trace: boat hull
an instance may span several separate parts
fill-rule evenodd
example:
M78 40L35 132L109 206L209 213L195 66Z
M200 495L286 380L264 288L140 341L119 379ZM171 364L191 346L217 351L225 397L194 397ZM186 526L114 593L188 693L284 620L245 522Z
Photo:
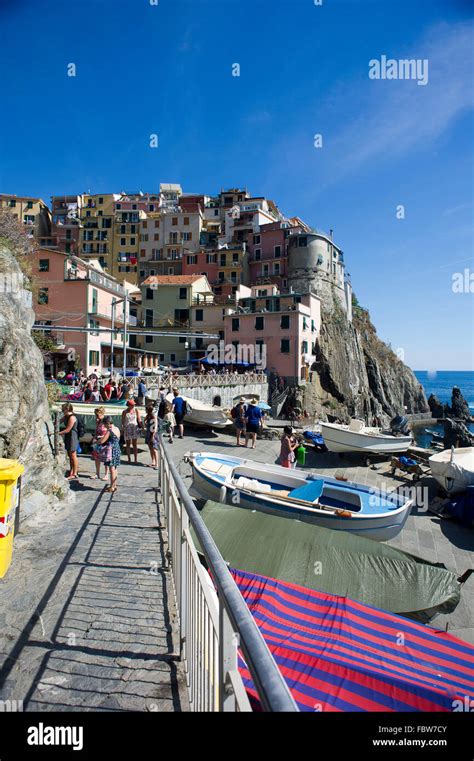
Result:
M355 514L350 517L346 517L330 512L310 510L290 501L284 504L268 500L268 495L248 492L238 488L231 484L219 481L210 474L205 473L191 461L193 466L193 490L202 498L252 510L258 510L271 515L277 515L320 526L337 531L346 531L378 541L386 541L398 535L402 529L408 517L411 507L411 502L407 502L405 508L396 511L383 517L375 516L363 516ZM265 467L266 474L285 469L270 465ZM328 483L337 482L333 479L325 479ZM305 484L305 479L302 475L301 481Z
M394 454L399 454L407 451L413 440L411 436L402 436L398 437L389 435L364 433L352 431L347 428L329 424L321 423L322 434L326 445L329 451L336 452L352 452L389 455Z
M463 448L455 449L453 453L449 450L446 450L430 457L428 462L430 466L432 476L440 485L448 495L462 493L469 486L474 485L474 447Z

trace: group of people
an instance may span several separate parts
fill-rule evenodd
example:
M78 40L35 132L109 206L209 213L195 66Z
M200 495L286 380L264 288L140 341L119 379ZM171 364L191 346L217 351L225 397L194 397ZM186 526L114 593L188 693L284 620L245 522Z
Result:
M256 448L257 433L263 428L263 413L259 406L257 399L252 399L248 405L242 396L231 412L236 431L236 445L247 447L250 439L252 449ZM245 443L241 443L242 436L244 435Z
M138 437L143 432L151 457L150 467L158 468L159 437L163 432L167 433L169 442L173 444L173 435L177 427L179 438L184 437L184 417L186 413L186 403L177 389L173 389L173 401L166 400L166 389L161 388L158 405L147 404L144 420L134 399L127 399L126 406L121 415L120 429L115 425L111 416L106 414L105 406L98 406L94 412L96 421L95 432L92 439L92 456L95 462L95 474L92 478L107 481L110 477L110 485L105 491L115 492L117 488L117 473L122 454L120 442L123 438L128 462L138 464ZM81 418L74 411L73 405L68 402L62 405L63 418L60 433L64 438L64 444L69 460L70 468L67 476L68 480L78 480L78 451L80 451L80 438L84 432ZM104 477L100 475L101 464L104 464ZM144 400L146 388L141 393ZM138 391L140 400L140 387Z

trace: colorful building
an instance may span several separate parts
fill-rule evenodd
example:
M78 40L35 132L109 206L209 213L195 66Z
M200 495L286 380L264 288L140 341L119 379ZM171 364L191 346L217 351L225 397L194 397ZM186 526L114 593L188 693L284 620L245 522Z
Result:
M141 284L142 298L142 326L168 331L172 334L180 330L186 332L194 330L192 319L195 314L192 310L193 306L212 298L213 294L206 277L198 275L185 276L187 275L175 276L150 276ZM157 352L160 364L185 366L188 358L188 352L191 348L189 339L184 336L178 337L173 335L160 337L148 335L141 344L142 348Z
M11 194L0 194L0 208L5 210L12 214L12 216L25 225L33 238L40 244L42 239L50 239L51 233L51 213L49 208L42 199L24 196L19 196Z
M79 256L81 251L81 232L83 228L81 217L83 199L82 195L64 195L60 196L52 196L52 222L51 235L54 242L54 247L65 253Z
M145 351L130 345L130 334L124 343L125 304L127 304L127 327L133 330L137 321L130 313L130 303L138 289L129 283L122 283L105 273L97 260L86 261L53 249L39 248L32 257L32 273L35 284L35 309L36 322L59 327L51 335L58 345L53 357L54 373L61 369L70 369L75 365L82 368L86 374L97 370L103 372L109 369L113 340L114 366L119 372L123 367L124 345L127 350L127 369L137 368L145 363ZM68 327L106 329L106 332L80 332L67 330ZM146 357L147 366L151 356L153 365L159 363L155 354ZM117 332L111 333L112 321Z
M314 361L314 351L321 324L320 299L311 293L280 293L275 285L251 286L251 296L244 296L238 300L238 310L224 317L225 343L234 345L244 359L258 348L257 354L265 353L265 369L270 372L275 372L284 377L289 384L296 384L306 381L309 376L309 370Z

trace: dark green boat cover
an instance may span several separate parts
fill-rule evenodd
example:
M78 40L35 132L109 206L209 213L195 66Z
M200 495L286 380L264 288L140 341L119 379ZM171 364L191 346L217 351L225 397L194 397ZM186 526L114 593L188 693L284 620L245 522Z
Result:
M437 612L449 613L454 610L460 599L461 586L457 579L457 574L448 570L441 564L432 564L422 559L384 544L343 531L335 531L295 520L207 500L201 514L223 557L231 567L301 585L311 589L342 596L426 622ZM193 533L198 550L199 545Z

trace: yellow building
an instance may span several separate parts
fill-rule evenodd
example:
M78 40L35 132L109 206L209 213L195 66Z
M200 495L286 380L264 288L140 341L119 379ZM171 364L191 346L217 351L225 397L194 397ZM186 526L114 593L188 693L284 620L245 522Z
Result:
M49 208L43 200L38 198L18 196L11 194L0 194L0 208L6 210L10 213L27 227L33 237L37 240L40 245L45 245L51 234L51 212Z
M116 276L114 266L114 228L115 200L119 197L118 194L83 194L80 212L81 225L79 250L78 255L84 259L92 258L98 259L102 267L112 276Z

